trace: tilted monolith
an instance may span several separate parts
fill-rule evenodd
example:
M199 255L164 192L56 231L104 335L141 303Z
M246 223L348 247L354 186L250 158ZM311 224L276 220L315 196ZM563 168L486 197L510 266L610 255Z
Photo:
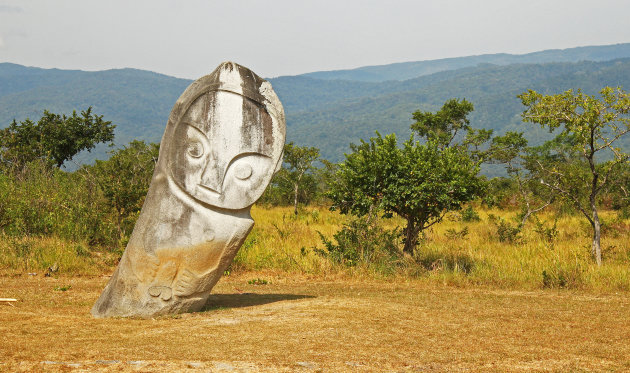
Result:
M198 311L204 306L211 290L232 261L254 224L250 214L251 205L261 196L273 175L281 167L285 133L285 120L282 105L268 82L244 67L232 62L225 62L210 74L192 83L176 102L171 112L160 146L159 156L146 199L128 244L118 266L92 310L94 317L150 317L159 315Z

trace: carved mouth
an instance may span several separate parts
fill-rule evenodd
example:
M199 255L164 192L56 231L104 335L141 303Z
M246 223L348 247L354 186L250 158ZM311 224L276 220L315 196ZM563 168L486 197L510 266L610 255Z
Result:
M203 184L198 184L198 189L205 193L209 193L214 196L217 197L221 196L222 193L221 193L215 189L207 186Z

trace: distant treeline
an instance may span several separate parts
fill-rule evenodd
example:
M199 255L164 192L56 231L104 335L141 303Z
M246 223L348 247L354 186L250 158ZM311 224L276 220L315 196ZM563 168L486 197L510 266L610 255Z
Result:
M473 128L493 129L498 136L510 131L525 132L525 137L531 145L539 145L552 138L547 132L532 125L523 130L521 114L523 107L516 95L530 88L545 94L558 93L571 88L581 88L585 93L594 94L603 86L630 86L630 59L609 60L624 55L623 45L611 51L614 46L603 48L600 54L592 50L585 54L568 51L555 51L546 57L507 65L498 65L504 58L497 56L497 64L454 64L446 70L402 81L360 81L350 76L345 80L318 79L318 75L274 78L270 80L285 108L288 124L288 140L300 145L319 148L322 157L333 162L343 161L343 154L350 151L349 144L373 136L375 131L397 134L400 139L410 135L411 113L418 109L436 111L449 98L466 98L476 105L470 119ZM74 109L93 106L95 111L116 123L116 146L120 147L135 139L150 142L159 142L172 105L190 81L138 70L129 69L94 72L46 70L0 63L0 127L8 126L13 119L21 120L41 114L43 108L56 112L70 112ZM81 153L75 160L80 163L91 163L96 159L106 159L108 148L98 147L90 153ZM484 173L489 176L500 175L500 168L486 168ZM392 77L404 65L390 65ZM630 148L630 143L624 139L619 145L625 149ZM589 59L602 62L582 61Z

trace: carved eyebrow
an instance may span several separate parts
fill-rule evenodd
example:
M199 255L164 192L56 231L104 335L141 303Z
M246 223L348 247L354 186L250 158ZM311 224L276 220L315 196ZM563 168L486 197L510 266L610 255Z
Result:
M181 123L188 125L189 127L194 129L200 135L205 139L208 141L209 141L208 137L202 132L200 128L193 123L191 122L186 121Z
M271 159L271 157L267 155L261 153L255 152L244 152L239 154L232 158L225 169L223 177L224 180L227 173L227 172L235 162L243 158L250 156L258 156L266 158Z

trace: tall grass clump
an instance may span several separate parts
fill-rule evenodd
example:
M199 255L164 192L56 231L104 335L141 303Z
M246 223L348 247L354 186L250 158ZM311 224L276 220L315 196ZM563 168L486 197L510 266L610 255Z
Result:
M91 245L113 245L112 236L111 208L107 206L96 184L80 173L68 173L36 161L28 164L12 174L0 174L0 228L4 234L15 237L30 236L55 236L67 240L86 241Z
M317 232L330 236L340 229L347 218L337 213L333 213L322 207L315 207L303 208L296 217L291 207L279 207L265 208L254 205L251 212L255 222L254 228L239 251L232 265L232 270L281 271L315 274L321 274L334 270L331 262L315 253L312 249L321 243Z
M508 232L501 226L515 228L519 217L516 211L491 209L483 211L481 222L466 223L470 232L465 239L454 240L448 237L448 231L461 230L464 223L450 219L435 227L427 237L424 248L420 248L421 257L438 257L449 258L456 254L467 258L472 264L469 271L449 271L449 265L430 270L429 277L460 284L472 284L506 288L536 289L541 288L623 290L629 287L630 260L629 231L616 235L603 235L604 266L600 268L592 261L589 250L590 231L581 224L581 217L567 214L559 215L555 210L542 213L519 229ZM604 211L602 217L610 219L617 214L613 211ZM425 268L428 260L422 261Z
M79 275L95 275L109 270L117 261L117 254L108 252L92 252L85 243L76 242L64 240L57 237L36 237L30 236L18 237L4 236L0 241L0 275L14 273L30 273L52 275L62 274Z
M3 264L14 269L26 269L45 268L57 262L65 262L69 265L62 268L82 268L76 263L90 256L92 251L100 251L104 248L114 251L118 249L113 210L107 203L97 185L83 172L70 173L51 167L40 161L35 161L14 169L3 169L0 175L0 238ZM16 260L8 259L13 255Z
M518 210L478 209L479 220L464 221L458 213L452 213L439 224L426 231L412 257L401 255L402 248L391 232L405 222L395 218L382 220L380 229L372 228L343 215L320 208L306 208L295 218L288 207L262 208L254 206L252 213L257 224L239 252L233 266L233 270L282 271L314 274L341 273L352 276L397 276L460 286L484 286L513 289L576 289L604 291L630 290L630 258L629 231L623 228L630 221L618 217L614 211L602 212L603 219L611 222L607 229L618 233L603 235L604 265L599 269L591 259L589 252L589 230L580 224L580 216L549 211L538 215L519 230L517 239L505 239L495 222L502 221L514 228L519 220Z

